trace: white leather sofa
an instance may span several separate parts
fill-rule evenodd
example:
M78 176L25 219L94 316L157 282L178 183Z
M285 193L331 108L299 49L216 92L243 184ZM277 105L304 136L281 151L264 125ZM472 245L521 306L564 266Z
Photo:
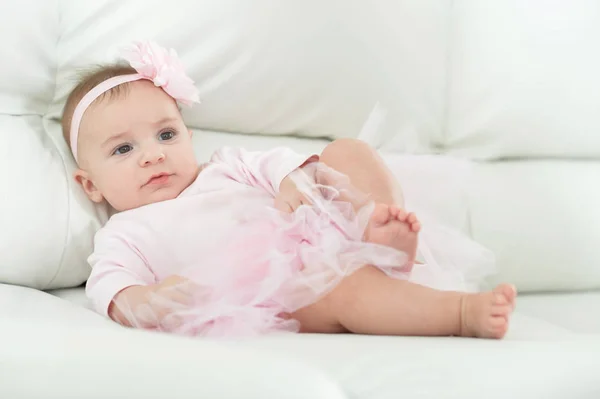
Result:
M600 2L596 0L551 1L545 0L210 0L132 1L21 0L0 2L0 160L1 180L0 237L0 398L35 398L357 398L600 398L600 392L600 135ZM502 341L449 338L287 335L229 342L188 339L121 328L89 310L82 288L90 270L86 262L94 233L106 219L106 209L92 206L73 183L74 163L60 134L60 111L79 70L89 65L114 60L116 47L146 37L178 50L201 93L203 103L184 114L194 131L198 156L203 159L222 144L258 149L287 144L300 151L319 151L331 138L355 137L376 102L388 111L379 133L362 138L376 146L405 185L407 200L425 206L448 223L491 248L497 254L498 274L489 282L512 281L521 292L508 336ZM425 191L410 188L416 178L431 183Z

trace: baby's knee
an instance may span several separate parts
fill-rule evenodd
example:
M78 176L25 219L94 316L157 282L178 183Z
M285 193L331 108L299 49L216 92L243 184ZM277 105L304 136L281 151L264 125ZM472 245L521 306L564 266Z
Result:
M312 304L293 313L291 317L301 324L299 332L306 333L343 333L348 331L340 324L337 316L329 303L329 294Z
M326 298L328 302L327 305L335 314L340 315L343 319L344 315L351 314L364 307L365 303L365 288L369 287L369 283L372 279L374 274L378 276L383 273L374 266L366 265L343 279L329 294Z
M347 159L349 155L358 152L371 151L371 147L363 141L353 138L341 138L333 141L326 146L322 153L321 158Z

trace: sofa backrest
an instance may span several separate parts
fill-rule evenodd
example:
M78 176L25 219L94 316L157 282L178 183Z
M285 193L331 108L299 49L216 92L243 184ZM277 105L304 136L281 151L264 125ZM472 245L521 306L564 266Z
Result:
M93 234L106 219L105 208L92 206L73 183L74 163L60 133L60 118L64 102L79 74L91 65L116 60L116 48L137 39L150 39L176 49L199 88L203 104L183 113L191 128L270 135L292 134L311 137L355 137L372 108L378 101L387 111L387 120L371 143L386 151L448 154L481 161L527 157L600 158L600 72L600 6L596 0L555 1L481 0L362 1L230 0L140 0L83 2L74 0L26 0L0 5L0 23L5 33L0 49L0 133L11 140L5 143L0 163L6 173L1 224L0 281L45 289L78 285L86 280L89 270L86 259L93 245Z

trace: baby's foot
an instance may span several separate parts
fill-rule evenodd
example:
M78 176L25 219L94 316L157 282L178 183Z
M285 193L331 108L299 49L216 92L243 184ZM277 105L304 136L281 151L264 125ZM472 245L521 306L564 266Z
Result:
M407 254L408 258L407 262L404 266L409 269L413 266L416 255L418 240L418 236L421 226L415 215L397 207L384 204L377 204L371 216L365 235L365 241L392 247Z
M509 319L515 307L516 291L514 286L507 284L500 284L493 291L482 293L472 294L468 294L462 297L461 308L461 335L468 337L491 338L499 339L504 337L508 329L509 323Z

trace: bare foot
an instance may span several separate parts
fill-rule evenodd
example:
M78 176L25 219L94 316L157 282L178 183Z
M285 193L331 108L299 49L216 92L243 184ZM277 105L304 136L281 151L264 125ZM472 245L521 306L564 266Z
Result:
M420 223L415 215L397 207L384 204L377 204L373 212L365 233L365 241L392 247L407 254L409 259L404 266L410 269L414 264L417 249L418 239L418 234L421 228Z
M508 329L509 323L509 319L515 307L516 293L516 289L513 285L507 284L500 284L492 291L483 293L471 294L467 294L462 297L461 308L461 335L467 337L492 338L498 339L503 338Z

